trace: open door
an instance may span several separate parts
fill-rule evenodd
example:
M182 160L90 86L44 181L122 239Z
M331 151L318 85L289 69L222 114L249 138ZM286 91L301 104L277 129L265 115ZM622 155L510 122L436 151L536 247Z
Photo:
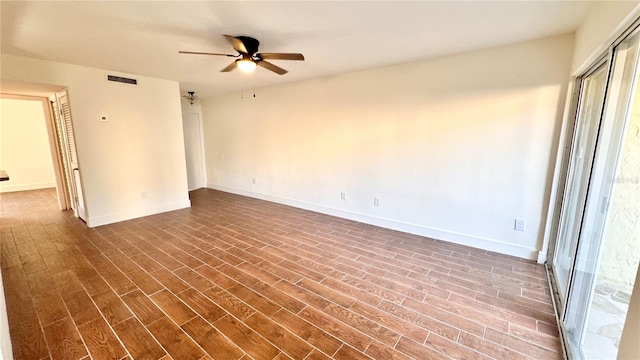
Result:
M69 104L66 91L56 93L56 102L54 110L59 138L64 152L63 157L65 160L65 170L71 202L71 208L73 209L75 216L80 218L86 222L86 214L82 192L82 188L80 172L73 129Z

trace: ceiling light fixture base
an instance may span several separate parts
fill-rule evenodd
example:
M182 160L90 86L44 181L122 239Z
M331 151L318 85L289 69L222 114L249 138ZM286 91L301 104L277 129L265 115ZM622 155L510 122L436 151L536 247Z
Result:
M184 98L188 101L190 105L192 105L199 100L199 97L194 94L196 93L192 91L188 91L187 94L182 96Z

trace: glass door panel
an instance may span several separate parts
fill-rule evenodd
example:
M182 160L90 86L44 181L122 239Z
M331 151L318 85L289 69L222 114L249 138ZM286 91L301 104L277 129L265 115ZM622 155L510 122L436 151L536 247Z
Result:
M569 281L574 262L574 257L577 247L577 242L584 208L600 121L603 107L608 71L608 62L604 62L589 74L582 78L578 111L569 165L569 172L567 176L566 192L563 199L559 229L553 261L553 270L556 275L557 285L562 306L565 302Z

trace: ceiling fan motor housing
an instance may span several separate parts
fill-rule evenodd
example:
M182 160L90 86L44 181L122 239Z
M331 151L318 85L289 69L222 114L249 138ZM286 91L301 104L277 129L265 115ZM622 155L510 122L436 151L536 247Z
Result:
M244 45L245 49L247 50L247 54L252 55L253 55L258 52L259 42L257 39L251 37L243 36L236 36L236 38L240 40Z

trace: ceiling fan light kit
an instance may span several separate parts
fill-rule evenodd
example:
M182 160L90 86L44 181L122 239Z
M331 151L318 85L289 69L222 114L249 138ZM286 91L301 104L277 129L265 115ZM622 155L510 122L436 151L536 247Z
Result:
M257 66L257 65L253 60L249 59L239 59L241 60L236 60L236 64L239 69L243 72L246 73L250 73L254 71Z
M229 72L237 67L242 71L247 73L253 71L258 65L279 75L285 75L288 71L265 60L291 60L304 61L304 56L299 53L258 53L259 41L254 38L246 36L239 36L223 35L238 53L237 55L217 53L182 51L178 53L187 54L206 55L219 56L223 56L239 58L220 71L223 72Z

